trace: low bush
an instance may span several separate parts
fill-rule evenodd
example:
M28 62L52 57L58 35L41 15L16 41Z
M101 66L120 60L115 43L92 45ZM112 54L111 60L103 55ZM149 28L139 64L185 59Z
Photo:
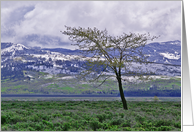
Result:
M131 120L124 120L126 121L122 123L122 127L131 127Z
M63 123L62 127L62 131L68 131L68 129L69 129L71 124L69 123L65 123L67 122Z
M94 118L91 122L90 120L90 125L92 129L93 130L95 131L103 126L102 125L98 120L99 119Z
M6 115L2 115L1 118L1 124L5 124L7 121L7 116Z
M156 127L165 126L170 126L172 123L172 121L168 120L160 120L156 121L155 127L156 125Z

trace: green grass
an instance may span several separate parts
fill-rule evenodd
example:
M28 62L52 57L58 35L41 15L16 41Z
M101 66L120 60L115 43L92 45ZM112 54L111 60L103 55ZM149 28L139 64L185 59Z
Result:
M181 131L181 102L150 102L128 101L128 110L123 110L121 101L25 101L1 101L1 130L4 131L69 131L94 131L92 130L101 131Z
M56 84L51 84L46 87L51 88L58 88L60 86Z
M66 86L67 87L59 87L58 89L66 90L71 91L73 91L74 88Z
M19 89L28 87L25 85L18 85L13 87L15 88L13 89Z
M0 83L7 83L5 82L9 81L9 79L5 79L0 81L2 82Z
M40 72L38 73L42 75L45 76L43 75L48 75L50 73Z
M15 81L13 80L9 80L9 79L1 81L1 90L2 94L6 94L23 93L27 93L44 94L54 93L69 94L88 94L86 93L95 94L100 94L96 92L101 90L101 94L113 94L117 95L119 92L118 85L116 81L112 79L107 79L107 81L99 87L98 85L100 84L102 80L101 80L97 83L82 82L75 79L60 79L60 78L56 76L52 78L44 78L44 75L39 78L37 77L42 74L47 74L45 73L39 72L37 73L33 72L30 74L34 74L35 79L33 80L28 81L20 80ZM181 80L177 78L172 78L167 80L163 79L157 79L152 81L139 83L140 84L131 83L127 82L127 81L123 82L123 87L124 91L144 90L146 91L153 85L157 86L156 90L169 90L171 89L176 90L180 90L181 84Z
M88 88L91 87L87 84L80 84L82 85L78 85L84 88Z

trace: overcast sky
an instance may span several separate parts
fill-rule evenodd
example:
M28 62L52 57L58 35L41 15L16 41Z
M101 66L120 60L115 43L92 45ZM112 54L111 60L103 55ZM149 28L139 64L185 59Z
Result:
M150 1L148 2L142 1L73 1L7 1L1 1L1 42L21 43L27 46L38 46L52 48L59 48L75 49L75 47L71 46L67 36L63 35L60 31L65 31L64 25L75 27L95 27L101 30L107 29L110 35L120 35L123 33L127 33L131 32L138 33L149 33L156 36L160 35L161 37L154 41L161 42L177 40L181 40L181 1Z

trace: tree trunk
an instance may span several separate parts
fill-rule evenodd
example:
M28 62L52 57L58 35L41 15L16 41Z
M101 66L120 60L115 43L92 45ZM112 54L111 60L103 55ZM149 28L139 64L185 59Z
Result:
M120 77L117 78L118 81L120 94L123 105L123 108L126 110L128 110L127 104L124 94L122 86L122 82Z

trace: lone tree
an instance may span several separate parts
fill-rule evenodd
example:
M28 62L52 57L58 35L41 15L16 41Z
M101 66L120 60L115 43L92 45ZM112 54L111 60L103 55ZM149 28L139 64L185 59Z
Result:
M84 71L84 76L92 74L98 70L95 70L99 68L101 69L100 73L98 72L93 80L95 81L99 79L100 77L104 76L103 82L101 84L107 80L110 76L106 76L105 71L112 70L118 82L119 90L121 99L123 104L123 108L126 110L128 109L122 86L122 76L127 75L140 76L140 78L148 79L149 76L144 77L143 75L147 74L152 74L152 73L141 69L142 65L145 64L147 65L149 63L147 60L148 56L142 53L143 48L149 40L153 41L153 40L158 37L154 36L151 37L149 33L147 34L140 34L130 33L128 34L124 33L119 36L113 36L109 35L106 29L102 31L95 28L95 29L78 27L79 28L65 26L66 30L65 31L61 31L63 35L68 35L70 40L77 43L72 45L77 45L82 52L82 59L87 58L87 64L91 67ZM133 67L134 64L138 64L138 66ZM86 57L87 55L91 55L91 57Z

